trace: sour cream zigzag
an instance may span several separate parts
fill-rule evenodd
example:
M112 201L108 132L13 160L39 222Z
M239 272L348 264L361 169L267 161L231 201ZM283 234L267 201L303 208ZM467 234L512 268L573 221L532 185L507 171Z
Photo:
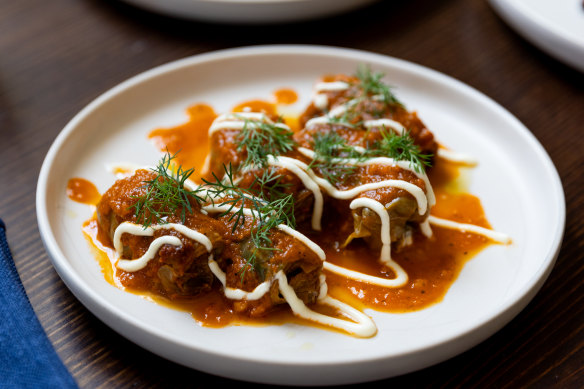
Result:
M314 322L339 329L360 337L372 337L377 331L376 325L371 318L358 310L346 304L327 295L323 297L319 297L319 302L334 307L348 316L354 321L344 320L322 314L309 309L302 300L298 298L293 288L288 284L287 279L283 271L279 271L276 275L279 285L280 292L285 299L295 315Z
M375 324L369 317L356 309L331 297L326 294L327 286L324 278L321 274L321 286L318 301L324 304L334 307L354 321L350 321L324 315L309 309L302 300L298 298L294 290L288 283L285 273L281 269L272 279L261 283L251 292L227 286L226 274L221 269L213 257L211 241L204 235L183 225L172 223L147 227L129 222L124 222L119 225L114 233L114 247L118 256L122 255L123 247L121 238L124 233L140 236L153 236L155 231L162 229L173 229L193 240L203 244L209 253L208 264L211 271L222 284L225 296L232 300L258 300L268 293L274 281L277 281L280 292L296 316L327 326L339 329L360 337L369 337L374 335L377 331ZM177 246L183 245L180 239L174 236L162 236L152 241L146 253L141 258L130 260L118 259L117 267L128 272L133 272L143 269L165 243ZM279 225L278 229L302 241L307 247L315 252L321 260L325 261L325 253L321 248L302 234L284 225ZM223 211L222 206L210 206L209 211ZM249 209L244 209L248 215L252 215L253 211Z
M272 166L285 168L298 177L306 188L312 192L314 197L314 204L312 218L312 228L317 231L321 231L321 222L324 200L321 192L317 184L310 178L306 172L298 168L298 166L291 162L292 158L268 155L267 158L267 165ZM209 137L215 132L222 130L242 130L246 124L245 120L258 121L275 124L272 120L263 113L251 112L245 112L241 113L220 115L213 123L209 130ZM287 130L292 131L288 126L282 123L276 123L275 125ZM253 167L248 167L245 171L253 169Z
M141 225L128 222L123 222L115 229L113 240L115 252L121 258L123 250L123 246L121 238L124 233L139 236L153 236L156 231L164 229L173 229L190 239L202 244L209 253L212 249L212 243L204 234L189 228L181 224L171 223L160 225L155 225L145 228ZM118 259L117 267L128 272L134 272L142 269L147 266L148 262L153 259L164 244L169 244L175 246L182 246L181 240L177 237L167 235L156 238L150 245L146 253L139 258L130 260L124 259Z
M333 124L351 126L352 124L340 122L336 119L344 114L352 107L364 100L364 97L356 97L330 110L327 115L313 118L307 121L305 125L308 128L318 124ZM321 92L334 91L341 91L349 88L351 84L341 81L335 81L331 82L319 82L313 87L314 93L313 102L316 107L322 110L328 108L329 103L327 95ZM380 127L389 128L401 135L407 132L406 128L399 122L386 118L367 120L363 122L363 126L367 129ZM384 101L384 95L375 95L368 98L377 101Z
M351 158L342 158L332 159L331 162L336 163L341 163L354 166L360 166L358 167L373 165L377 164L381 165L396 166L400 168L411 172L424 181L427 194L428 207L431 207L436 204L436 198L431 184L427 175L424 171L418 172L406 161L400 161L387 157L375 157L363 160ZM313 150L299 146L298 151L305 156L311 159L319 159ZM357 146L353 148L360 153L366 152L364 148Z
M313 102L316 107L322 110L326 108L329 104L327 95L321 92L334 91L340 91L348 89L351 86L347 83L342 81L335 81L333 82L319 82L314 85L313 90L314 91L313 98Z
M471 224L464 223L460 223L430 215L428 219L429 223L437 226L445 228L458 230L462 232L467 232L483 236L495 242L503 244L508 244L512 243L511 238L506 234L475 225Z
M390 186L408 191L417 201L419 214L423 215L436 201L432 187L426 174L417 172L406 161L398 161L385 157L379 157L362 160L339 158L339 163L360 166L379 164L396 166L412 172L425 183L426 192L419 187L404 180L387 180L365 184L346 190L339 190L325 179L316 175L306 163L293 158L269 155L267 165L285 168L297 176L314 195L312 222L313 229L320 230L323 210L323 200L321 188L332 197L340 199L351 199L363 192ZM388 287L398 287L406 283L408 279L407 273L391 258L390 225L390 218L383 204L375 200L367 198L355 198L350 205L351 209L366 207L378 214L382 223L381 234L382 245L380 261L385 265L391 268L396 275L396 279L387 279L366 275L325 262L325 268L330 271L351 278ZM209 130L209 134L222 130L242 130L247 120L274 123L264 113L245 112L234 114L225 114L218 117ZM432 236L431 224L448 228L454 228L484 235L494 240L507 241L494 231L470 225L466 225L432 217L419 224L422 232L426 236ZM163 244L181 245L177 237L166 236L154 240L147 253L141 259L132 261L133 265L120 261L121 266L137 267L144 266ZM279 229L291 235L300 234L296 238L300 240L324 260L325 256L321 248L303 235L285 225L278 225ZM387 119L365 121L365 127L389 127L400 133L406 131L400 123ZM328 122L331 116L340 116L351 106L361 101L357 98L331 110L328 117L315 118L313 123ZM349 84L342 82L337 83L323 83L317 87L317 91L340 90L348 88ZM202 206L203 213L222 211L229 211L233 209L230 205L213 205ZM226 292L235 296L240 295L252 298L257 295L261 297L260 292L266 288L260 285L256 291L250 293L237 290ZM314 151L304 148L298 148L299 152L309 158L315 159ZM254 210L243 209L245 215L258 217ZM446 152L442 155L446 158L455 159L458 155ZM189 182L189 190L195 187L194 183ZM278 123L283 128L290 130L286 125ZM373 96L375 100L383 96ZM355 147L357 151L363 148Z
M364 207L368 208L375 212L380 218L382 226L381 229L381 235L382 247L380 257L380 261L395 272L396 278L390 280L379 277L368 276L358 272L341 270L331 266L330 270L338 274L345 275L350 278L368 282L381 286L390 287L400 287L407 283L408 276L404 269L396 262L391 258L391 252L390 218L384 206L379 202L375 200L367 198L357 198L350 203L350 208L353 209Z
M444 148L438 148L437 153L438 157L450 161L450 162L462 164L468 166L475 166L479 163L475 158L469 155Z
M332 197L340 199L351 199L363 192L390 186L405 190L412 194L418 203L418 212L422 215L426 213L430 203L427 196L420 187L403 180L387 180L361 185L351 189L343 191L337 189L325 179L316 175L305 162L292 158L280 156L276 157L269 155L268 160L270 164L288 169L301 178L305 186L315 193L315 203L313 211L313 226L314 224L314 215L321 216L323 211L323 202L318 200L319 196L322 200L322 194L314 188L316 182L316 188L321 187ZM351 201L351 209L366 207L375 211L382 221L381 237L383 245L380 257L381 262L393 270L396 275L396 279L387 279L368 275L347 269L325 262L325 269L340 275L386 287L398 287L404 285L408 279L407 273L397 263L391 259L390 220L384 206L376 200L365 198L359 198ZM231 209L231 205L208 205L201 208L207 212L225 212ZM323 252L319 255L324 260L324 253L320 247L305 237L297 237L315 252ZM296 231L285 225L279 225L278 229L288 229L289 234ZM255 211L248 209L244 209L244 215L253 216ZM386 158L383 162L395 164L394 160ZM427 188L431 188L426 176ZM432 192L432 205L435 200Z
M271 281L266 281L259 284L252 292L249 292L239 289L227 287L226 273L222 271L217 263L211 255L208 260L208 265L210 269L217 279L222 283L224 290L224 295L228 298L234 300L251 300L249 301L257 300L263 297L269 290L271 286Z
M375 200L367 198L357 198L352 201L350 205L351 209L366 207L371 209L378 214L382 222L381 235L381 239L383 244L380 257L380 261L385 265L392 269L396 275L396 279L387 279L368 275L337 266L328 262L324 264L325 269L348 278L354 279L371 283L385 287L396 287L403 286L408 280L407 273L396 262L391 259L390 220L389 216L384 206L379 202ZM308 173L310 177L332 197L339 199L352 199L360 193L389 186L406 190L413 195L418 204L418 212L423 215L428 210L428 198L422 189L415 185L403 180L385 180L380 182L361 185L351 189L343 191L337 189L327 180L316 175L304 162L290 158L289 162L297 165Z
M211 256L209 259L209 266L211 270L224 286L224 292L226 297L230 299L243 300L257 300L263 297L270 289L274 281L278 281L278 289L288 304L295 315L304 319L324 325L342 330L354 335L361 337L368 337L372 336L377 332L377 328L371 318L354 308L331 297L326 294L326 283L322 289L318 299L319 302L333 307L349 317L354 321L343 320L316 312L308 308L300 298L299 299L294 290L288 283L287 277L282 270L278 271L272 280L266 281L258 285L252 292L248 292L238 289L230 288L226 286L226 274L220 269L218 265Z
M302 182L305 187L313 193L314 199L313 213L311 222L313 230L321 231L321 223L324 201L322 194L318 185L307 173L306 171L302 169L295 163L296 159L282 156L275 157L269 154L267 159L268 165L285 168L297 176Z
M276 123L263 113L253 112L240 112L236 113L224 114L218 116L213 122L208 131L209 138L216 132L223 130L242 130L245 126L250 124L253 125L253 122L260 122L272 124L277 127L290 131L291 131L290 127L283 123Z

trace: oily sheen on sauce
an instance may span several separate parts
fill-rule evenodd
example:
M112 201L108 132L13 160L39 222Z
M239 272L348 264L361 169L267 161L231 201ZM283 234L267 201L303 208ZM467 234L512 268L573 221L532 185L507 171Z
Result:
M386 279L394 278L397 271L387 266L390 259L408 274L408 280L397 288L389 288L338 274L334 271L325 272L329 295L359 309L370 308L391 312L404 312L422 309L441 300L467 260L491 242L486 236L449 228L435 228L432 236L423 236L423 231L416 231L413 239L418 244L409 246L389 255L389 246L387 242L387 260L377 261L373 252L364 245L357 243L342 249L342 237L349 235L351 226L342 220L331 218L320 220L317 216L316 200L313 218L313 231L308 238L324 250L327 262L335 266ZM205 157L209 150L208 132L218 116L210 105L199 103L188 109L190 120L178 127L152 130L149 136L161 151L177 153L178 163L185 168L195 168L195 182L205 170ZM490 228L478 199L459 188L453 191L452 182L456 180L462 165L440 158L428 176L433 188L432 199L438 199L432 210L432 215L457 222ZM202 297L171 302L150 293L148 297L160 303L191 312L197 321L207 326L222 326L235 322L254 323L258 324L297 321L307 324L307 320L292 316L288 309L280 308L266 320L249 319L232 311L221 294L210 293ZM98 248L97 253L107 280L120 287L119 280L133 276L121 266L116 269L113 251L104 250L97 242L101 241L96 223L89 221L84 230ZM279 105L294 102L296 98L292 89L283 89L275 92L276 102L257 100L243 102L234 107L233 112L260 112L266 114L276 114ZM321 306L315 309L326 316L343 317L330 306ZM70 198L76 201L82 197L80 187L71 184ZM298 118L290 117L284 120L293 131L298 129ZM317 91L344 87L322 83L316 86ZM400 132L399 123L382 123ZM316 94L315 100L320 104L326 104ZM308 319L308 323L319 326L318 321ZM284 158L278 158L275 163L287 162ZM299 163L290 163L289 167L298 167ZM138 288L133 292L146 294ZM373 257L371 261L362 261L368 257Z

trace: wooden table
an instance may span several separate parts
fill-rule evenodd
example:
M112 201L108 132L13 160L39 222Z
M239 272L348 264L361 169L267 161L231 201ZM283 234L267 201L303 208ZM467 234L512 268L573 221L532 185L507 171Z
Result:
M567 205L567 221L563 247L552 274L534 300L513 321L489 339L461 355L425 370L372 384L381 387L520 387L580 387L584 385L584 138L584 75L554 60L526 42L500 20L484 0L419 0L382 2L348 15L293 25L265 27L236 27L181 21L145 12L115 1L79 0L0 0L0 216L8 226L8 236L18 270L36 313L62 359L82 388L208 386L235 382L191 370L167 361L132 344L100 322L73 297L53 269L40 240L36 222L34 197L39 168L51 143L70 118L99 94L137 73L172 60L217 49L258 44L287 43L321 44L363 49L412 61L445 73L485 93L518 117L536 136L553 159L563 181Z

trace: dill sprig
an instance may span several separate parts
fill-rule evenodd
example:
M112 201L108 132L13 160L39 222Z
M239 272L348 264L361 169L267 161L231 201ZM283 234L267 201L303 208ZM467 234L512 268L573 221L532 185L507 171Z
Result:
M385 108L398 106L403 108L403 105L392 92L390 87L382 81L384 73L373 73L369 67L365 65L360 65L356 71L355 76L358 80L352 84L357 87L357 91L353 91L353 99L346 103L346 108L341 115L335 116L328 114L330 123L336 123L353 128L359 128L363 123L363 114L366 113L376 118L382 117L385 112ZM358 107L361 103L373 97L374 96L381 96L381 104L366 104L365 107Z
M381 132L382 139L373 143L371 147L367 149L366 155L369 157L376 157L383 156L395 159L401 161L408 161L410 166L415 172L420 173L424 171L426 167L430 167L432 155L422 153L419 146L415 144L409 132L405 132L402 134L397 134L391 131L383 130Z
M251 254L246 260L246 265L241 275L242 280L248 268L252 268L259 272L257 264L262 251L274 251L273 245L269 235L270 230L281 224L295 227L293 194L284 194L285 184L281 183L281 176L267 166L268 155L276 156L284 154L294 149L297 145L293 138L293 133L289 130L280 126L281 120L275 123L243 118L245 124L236 139L238 153L246 150L247 156L241 167L264 168L261 176L255 178L249 189L243 189L234 184L232 167L224 166L225 174L223 181L216 178L214 183L206 182L207 185L214 185L221 191L228 192L232 197L221 204L230 206L229 210L222 215L231 214L229 221L235 219L233 233L240 224L245 222L244 208L246 204L251 205L253 220L252 232L250 237L254 247Z
M255 210L262 207L263 200L248 189L239 187L234 181L233 174L231 163L228 167L224 165L225 176L220 180L214 172L212 174L214 181L210 181L203 178L204 186L206 190L205 200L215 206L216 202L219 206L230 206L227 210L223 212L220 216L230 215L229 221L235 220L232 230L234 232L245 223L245 211L246 205L251 203L251 209ZM198 191L202 190L202 187L199 187Z
M290 151L295 147L296 143L293 138L293 133L285 128L278 125L280 123L271 123L243 118L244 122L243 128L237 136L236 140L238 153L244 150L248 153L246 159L243 163L242 167L250 166L263 167L267 166L267 156L271 155L275 156L284 154Z
M313 149L315 156L308 166L312 169L317 168L326 180L334 184L344 180L352 175L358 167L354 164L344 163L343 160L350 160L360 162L377 157L386 157L401 161L407 161L412 169L418 173L423 172L426 167L430 167L432 154L423 154L408 132L397 134L391 131L381 130L382 139L374 142L368 146L362 151L348 144L344 138L335 132L315 133L313 140Z
M391 91L391 87L382 81L384 74L379 72L377 73L372 72L369 66L361 64L354 75L359 79L359 86L362 90L364 95L379 95L383 96L383 102L387 105L393 105L404 106Z
M174 215L179 211L181 220L184 224L187 214L192 212L191 198L198 203L204 200L195 192L185 188L185 183L194 171L194 169L185 170L179 165L174 172L171 166L172 160L176 158L176 153L171 156L170 153L166 153L155 168L151 169L157 175L151 180L145 180L143 186L146 190L145 195L132 197L136 202L129 208L134 209L134 213L136 220L146 228L154 224L167 224L166 217Z
M319 132L313 135L313 149L316 155L309 165L309 168L318 168L325 179L334 184L345 179L352 174L356 170L356 166L342 163L342 159L363 159L367 158L363 154L358 152L355 148L347 144L346 140L337 133L332 132Z
M350 128L357 128L362 125L363 121L361 120L357 120L361 115L352 107L347 108L341 115L337 116L330 115L330 112L328 115L329 122L333 124L340 124Z
M241 188L234 182L232 166L224 166L225 175L221 180L213 173L214 181L204 180L204 185L207 192L207 201L220 206L229 205L228 209L221 213L220 217L229 215L229 221L235 220L232 228L232 232L243 226L246 220L245 209L251 209L252 224L250 238L254 246L251 254L246 260L246 264L241 273L242 281L247 269L254 269L263 277L258 265L258 259L262 253L276 250L269 235L271 230L282 223L295 229L294 206L293 194L286 194L282 191L287 186L279 181L282 177L266 169L263 175L257 177L249 188Z
M295 229L294 206L294 198L291 193L275 200L271 201L261 208L260 217L256 219L250 237L253 247L250 254L246 259L246 263L240 274L242 282L247 269L252 269L259 274L261 279L264 279L263 267L258 266L261 258L266 254L276 251L282 251L280 249L273 247L273 243L270 237L270 231L282 223Z
M263 279L263 274L262 269L258 267L258 263L257 259L264 253L272 251L279 251L281 250L273 247L273 243L269 235L271 230L282 223L295 229L294 206L294 198L292 194L289 194L271 201L265 204L260 210L260 215L266 216L260 216L258 225L252 230L251 237L254 247L251 254L246 260L246 265L241 275L242 280L248 268L253 268Z
M277 173L277 169L266 168L260 176L256 176L253 182L250 186L250 188L257 188L257 193L260 193L260 196L268 201L276 200L286 196L285 192L291 185L282 182L283 175Z

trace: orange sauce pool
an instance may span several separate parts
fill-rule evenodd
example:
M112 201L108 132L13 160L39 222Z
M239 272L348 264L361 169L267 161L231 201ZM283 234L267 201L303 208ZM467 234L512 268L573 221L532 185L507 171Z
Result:
M418 232L414 238L414 244L399 251L392 251L392 257L408 273L409 281L405 286L398 288L386 288L348 279L326 271L329 294L360 309L368 308L395 313L416 311L441 301L467 261L490 243L485 237L442 228L433 227L434 237L427 239ZM220 327L230 324L263 325L293 322L314 325L306 321L295 317L284 307L270 314L269 318L253 319L234 313L223 295L217 292L194 298L171 301L155 294L123 287L119 279L121 271L112 266L114 251L103 243L108 240L98 235L97 224L94 217L86 223L83 229L89 241L94 247L96 256L106 280L114 286L145 297L160 304L191 313L194 319L201 324L210 327ZM323 228L330 232L309 236L326 251L327 260L335 264L380 277L393 278L392 272L378 263L378 254L359 244L353 244L342 250L338 249L344 237L337 236L335 228ZM449 193L445 185L434 187L437 197L437 203L432 210L433 215L462 222L475 224L485 227L489 227L478 197L464 193ZM456 177L456 166L444 163L435 167L432 175ZM320 306L319 311L327 309ZM329 310L327 314L335 314Z
M362 309L367 307L388 312L407 312L419 310L441 301L451 285L456 279L465 263L489 243L487 239L480 236L449 229L433 227L433 237L427 238L420 233L414 234L414 244L398 251L392 251L392 257L406 272L409 278L407 284L399 288L386 288L344 278L338 275L326 272L330 295ZM375 254L365 247L357 245L341 251L337 250L329 244L325 251L329 262L380 277L394 278L393 273L378 262ZM468 221L479 222L485 219L477 197L461 194L455 195L456 211L448 205L436 205L442 212L431 212L435 214L458 214ZM335 238L331 235L325 242ZM485 227L483 223L475 223ZM366 262L361 258L369 258Z
M212 107L206 104L197 104L187 109L189 120L185 123L176 127L155 129L148 136L160 151L167 151L172 154L177 154L177 163L181 165L186 169L194 168L195 170L192 179L198 179L206 157L209 151L209 144L207 134L209 128L217 115Z
M291 104L295 103L298 99L298 96L296 92L292 89L287 88L283 88L275 91L274 90L274 95L278 104Z
M89 181L85 179L81 178L71 178L67 184L66 192L68 197L72 200L81 203L92 205L96 205L100 201L101 196L95 185Z
M433 226L434 237L428 239L418 232L414 234L414 244L400 250L392 249L392 257L408 274L409 280L405 286L398 288L386 288L348 279L326 271L329 294L360 309L368 308L389 312L409 312L423 309L441 301L467 261L492 242L481 236ZM253 319L234 313L222 293L216 291L194 298L171 301L155 294L123 287L119 278L121 272L112 265L114 256L113 250L101 242L108 241L98 235L97 224L94 218L85 224L83 229L88 239L93 246L106 280L113 285L139 295L163 305L190 312L196 321L205 326L218 327L235 324L258 325L277 324L292 322L320 326L295 317L285 305L270 314L269 318ZM189 121L176 127L155 129L148 135L160 150L174 153L181 151L177 156L178 162L185 168L195 168L195 174L201 171L209 150L208 129L217 115L211 106L204 104L196 104L188 109ZM437 198L437 203L432 209L432 215L460 222L469 223L490 228L479 199L465 192L463 187L455 185L460 176L460 166L438 159L436 165L428 174ZM330 262L375 276L393 278L392 272L378 263L379 254L358 243L353 243L343 250L337 249L347 236L338 236L338 228L323 228L323 233L317 235L310 233L309 237L323 248ZM252 111L261 111L271 115L277 114L278 104L290 104L298 99L294 91L282 89L275 92L276 102L253 100L243 102L233 107L233 112ZM333 315L330 309L322 307L311 308ZM292 124L297 118L284 118ZM95 204L100 200L93 198L88 203Z
M210 105L199 103L187 108L188 121L178 126L167 128L159 128L152 131L148 136L160 151L175 154L180 151L177 155L177 163L181 165L186 169L194 168L194 172L191 178L195 181L200 181L201 173L210 147L207 134L210 126L218 115ZM238 104L232 108L232 112L244 112L248 111L263 112L269 115L278 116L278 106L292 104L298 100L298 95L293 89L283 88L274 91L275 102L259 99L248 100ZM298 118L284 115L283 120L293 131L297 131L299 126Z
M338 331L329 327L322 326L295 316L284 304L271 311L269 317L251 318L233 311L227 298L221 293L215 290L195 297L172 300L148 291L125 287L120 280L124 276L124 272L114 267L115 259L114 249L107 246L107 240L98 228L95 214L93 218L84 223L82 230L101 268L105 280L112 285L127 292L136 294L156 303L174 309L189 312L198 323L206 327L219 328L229 325L252 325L256 326L279 325L286 323L298 323L304 325L309 325L329 330ZM312 308L319 312L340 317L335 311L326 306L317 306Z

